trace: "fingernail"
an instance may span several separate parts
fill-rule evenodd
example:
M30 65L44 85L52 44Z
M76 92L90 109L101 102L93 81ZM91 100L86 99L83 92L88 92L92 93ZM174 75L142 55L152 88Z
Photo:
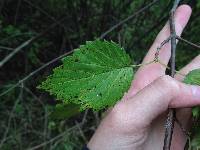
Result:
M198 86L192 85L192 93L194 96L195 97L200 98L200 87Z

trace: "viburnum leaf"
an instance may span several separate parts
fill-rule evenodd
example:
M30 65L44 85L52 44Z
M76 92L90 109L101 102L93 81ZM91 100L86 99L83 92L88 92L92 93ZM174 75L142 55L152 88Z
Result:
M133 78L133 70L131 66L131 61L130 57L126 53L124 49L117 44L113 42L104 41L98 40L86 42L86 44L80 46L80 48L75 50L72 56L67 56L62 60L63 64L53 70L53 74L48 77L39 87L39 88L47 91L51 94L57 97L58 100L61 100L65 103L72 103L80 105L80 109L83 110L87 108L91 108L95 110L99 110L105 108L109 106L113 106L117 101L121 99L125 92L129 89L131 82Z
M196 69L192 71L187 74L184 80L184 83L195 85L199 85L200 87L200 69ZM192 113L193 111L193 115L196 119L197 118L200 116L200 107L195 107L194 109L193 107Z

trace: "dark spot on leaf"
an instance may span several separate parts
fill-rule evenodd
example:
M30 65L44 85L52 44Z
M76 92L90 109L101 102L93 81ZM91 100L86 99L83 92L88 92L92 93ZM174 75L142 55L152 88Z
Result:
M97 94L101 97L102 97L102 93Z
M79 62L79 59L75 59L75 62Z
M78 96L74 96L74 98L78 98Z

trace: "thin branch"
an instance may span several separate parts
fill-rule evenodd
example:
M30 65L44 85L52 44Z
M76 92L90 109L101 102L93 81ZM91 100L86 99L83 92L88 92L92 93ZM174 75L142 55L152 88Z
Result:
M154 60L143 64L142 62L142 64L130 65L131 68L132 66L132 68L145 66L153 63L157 61Z
M200 49L200 45L198 45L187 40L179 36L176 36L176 40L177 39L186 43L196 48Z
M32 38L28 40L23 43L15 49L12 51L14 52L12 52L3 59L0 63L0 68L7 62L17 53L21 50L28 45L30 45L30 43L35 39L33 38Z
M22 0L32 7L36 9L45 15L53 21L58 23L58 25L64 28L66 28L65 25L61 24L61 22L60 22L54 17L49 14L47 14L49 13L45 11L45 10L38 6L34 5L35 4L28 0Z
M100 39L102 39L108 34L123 24L127 22L136 16L143 12L151 7L160 0L153 0L153 1L141 9L136 12L130 16L121 21L113 26L105 32L102 34L101 33Z
M162 62L158 59L158 61L157 61L160 65L169 70L171 70L171 68L167 65ZM184 77L187 75L185 74L183 74L179 71L175 70L175 73L180 75ZM156 61L155 60L155 62L156 62Z
M7 56L0 62L0 68L6 63L16 54L24 48L28 46L40 38L46 34L53 28L60 24L66 17L65 17L63 18L62 18L58 21L54 23L45 30L36 36L31 38L20 45L15 49Z
M39 7L33 4L31 1L27 0L22 0L32 7L37 9L38 10L42 13L46 15L48 17L54 21L55 21L55 18L48 14L46 11Z
M160 51L164 45L168 43L171 39L173 37L170 36L162 42L158 48L157 46L157 50L155 54L154 61L157 62L159 61L159 55Z
M25 36L29 37L33 35L34 36L37 34L35 33L28 32L24 33L18 33L11 35L8 37L0 40L0 44L2 44L2 45L6 42L15 38L20 37L18 36L22 36L27 37Z
M8 61L18 52L23 48L29 45L51 29L56 26L60 24L65 18L63 18L58 21L57 21L53 24L46 30L37 36L32 38L29 40L20 45L18 48L17 48L13 50L15 51L10 54L0 62L0 68ZM0 97L6 94L13 89L18 86L22 83L27 80L31 77L35 75L37 73L51 64L68 55L74 51L70 51L70 52L64 54L56 58L49 62L32 72L28 75L22 79L20 81L4 92L0 94ZM148 5L144 7L132 15L125 19L120 22L114 26L104 33L102 34L100 38L102 38L104 37L112 31L121 25L125 23L137 15L141 13L152 6L160 0L155 0ZM24 1L28 2L26 0Z
M37 97L30 89L25 86L23 87L19 86L19 87L24 89L24 91L31 95L33 98L34 99L38 101L42 106L44 109L45 105L40 99L40 98Z
M12 51L15 49L9 47L1 46L0 45L0 50L4 50L3 49L5 50Z
M77 127L80 134L80 135L86 144L87 142L88 144L88 141L83 131L81 126L79 125L81 124L76 121L75 122Z
M191 133L186 130L176 116L175 119L176 122L184 133L187 137L188 139L190 137Z
M180 1L181 0L175 0L173 6L173 7L170 13L170 17L169 21L170 25L171 44L171 60L170 58L171 64L171 76L174 78L176 72L175 69L175 62L176 42L176 38L175 21L175 12L177 8ZM175 115L176 113L175 109L169 109L165 126L165 134L163 150L170 150L172 138L174 126Z
M65 136L71 132L72 130L77 129L77 126L73 126L72 128L68 129L64 132L60 134L57 136L56 136L48 141L45 141L45 142L33 147L28 149L29 150L35 150L40 149L40 148L45 146L63 137L64 136Z
M51 64L59 60L68 55L72 53L74 51L70 51L66 53L48 62L39 68L32 72L28 75L22 79L17 82L19 83L17 83L4 92L0 94L0 97L6 94L13 89L18 86L22 83L24 82L36 74L40 71L42 70Z
M68 29L63 23L58 21L54 16L52 16L42 8L36 5L29 0L22 0L32 7L36 9L40 12L42 13L50 19L55 22L58 23L59 26L64 29L65 32L64 32L64 35L65 35L66 30L67 32ZM64 36L63 37L65 38L67 38L65 39L69 42L71 49L72 50L73 50L72 45L70 43L71 41L67 35L66 37ZM61 49L62 51L62 48Z
M28 149L29 150L36 150L53 142L63 137L64 136L65 136L71 132L73 130L80 128L85 124L87 115L88 114L88 110L86 110L86 112L84 114L82 121L79 123L76 122L77 124L71 128L68 129L64 132L53 138L48 141L42 143L38 145Z
M156 29L160 27L159 26L163 25L162 24L162 22L166 21L168 19L168 15L163 16L164 13L168 11L169 7L171 7L171 5L172 1L169 1L169 2L165 8L165 10L164 8L160 14L160 16L155 20L159 20L151 27L141 36L139 36L139 38L135 41L137 42L133 42L133 44L138 43L141 41L142 41L143 38L147 36Z
M21 4L21 0L18 0L16 11L15 17L14 20L14 25L16 25L19 12Z
M159 60L157 62L162 66L165 68L170 70L170 67Z
M161 18L157 19L160 21L157 22L150 28L140 36L139 37L134 43L133 41L133 45L136 43L138 43L142 41L143 39L143 38L147 37L150 33L154 32L154 30L159 28L162 24L162 23L168 19L168 15L164 16L164 17L160 19Z
M11 121L14 115L15 110L17 106L20 101L23 94L23 83L21 83L22 85L21 84L22 88L21 89L18 97L14 104L14 105L11 111L9 116L8 121L7 127L5 131L2 139L1 140L0 145L0 149L1 149L3 145L7 138L7 136L9 132L11 124Z

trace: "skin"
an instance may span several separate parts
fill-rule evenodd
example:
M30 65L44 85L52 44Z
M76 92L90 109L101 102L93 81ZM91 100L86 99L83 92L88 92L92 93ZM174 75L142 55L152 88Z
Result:
M102 121L95 133L88 144L89 150L161 150L163 147L165 121L168 108L177 108L177 117L184 127L188 130L191 117L191 111L190 107L200 105L200 86L188 85L181 83L183 77L177 74L174 79L169 76L165 75L166 68L157 63L150 64L140 67L135 76L135 78L129 90L119 102L109 111L107 115ZM191 8L186 5L181 5L177 10L175 14L175 20L176 32L180 36L189 19L191 14ZM156 49L160 44L164 40L170 35L170 30L168 22L158 35L143 61L144 64L153 60L154 58ZM178 125L176 123L175 125L171 148L173 150L183 150L186 142L186 137ZM181 74L186 74L192 70L200 68L200 56L196 56L190 63L180 70ZM170 57L170 41L161 49L159 57L164 64L168 64Z

